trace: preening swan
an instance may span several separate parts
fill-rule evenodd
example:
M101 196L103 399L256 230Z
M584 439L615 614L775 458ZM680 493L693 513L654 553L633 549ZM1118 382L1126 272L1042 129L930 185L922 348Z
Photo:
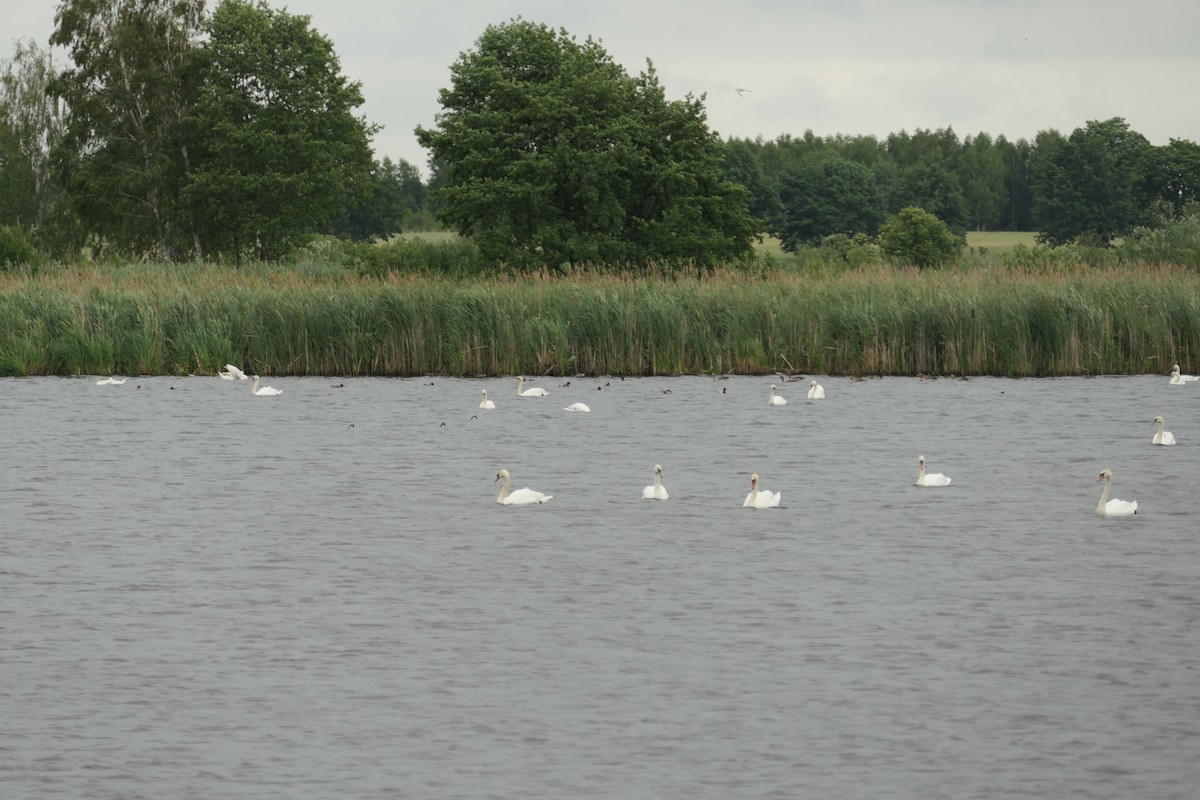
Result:
M769 391L769 405L776 406L781 406L786 405L786 399L776 394L777 390L777 386L771 383Z
M245 380L249 378L241 369L234 365L230 364L225 364L225 371L218 371L218 376L225 380Z
M778 506L781 499L781 492L772 492L768 490L760 490L758 485L759 477L757 473L753 473L751 477L751 491L747 496L742 507L759 508L769 508Z
M1116 499L1110 500L1108 499L1112 483L1112 473L1110 469L1105 469L1100 474L1096 482L1102 480L1106 483L1096 508L1096 514L1104 516L1130 516L1135 514L1138 506L1137 501L1127 501Z
M580 402L575 402L564 408L565 411L572 412L581 412L585 413L591 411L590 407L584 403Z
M645 487L642 495L644 499L659 500L667 500L669 497L667 490L661 483L662 471L661 465L656 464L653 469L654 477L654 481L653 485Z
M919 473L916 486L945 486L951 484L952 478L940 473L933 473L927 474L925 470L925 456L919 455Z
M1179 365L1175 364L1171 373L1170 384L1175 385L1179 385L1200 380L1199 376L1185 375L1181 375Z
M502 469L497 473L496 481L503 480L503 484L496 503L510 505L537 504L546 502L554 497L528 488L522 488L510 492L510 475L507 469Z
M120 385L125 383L127 378L117 379L111 376L106 378L101 379L96 382L97 385Z
M518 396L525 397L535 397L546 396L550 393L542 388L532 387L526 390L523 387L525 380L523 376L519 376L517 379L518 385Z
M1152 440L1152 444L1157 445L1162 445L1167 446L1176 444L1175 438L1171 432L1164 431L1165 419L1161 416L1156 416L1153 421L1157 426L1158 430Z
M481 390L482 400L479 405L479 408L487 410L494 410L496 406L494 402L488 398L486 389Z
M252 394L256 396L274 396L282 394L282 390L267 386L259 388L260 376L253 375Z
M807 399L814 400L825 399L825 391L823 387L814 380L813 380L810 385L807 395Z

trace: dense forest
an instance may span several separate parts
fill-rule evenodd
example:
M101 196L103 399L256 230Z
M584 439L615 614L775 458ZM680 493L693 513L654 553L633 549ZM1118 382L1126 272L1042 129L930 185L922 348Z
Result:
M1031 141L980 132L960 138L951 128L875 136L784 134L772 139L721 139L706 124L703 97L669 101L652 68L631 77L597 43L521 20L491 26L455 65L435 125L414 132L430 153L427 182L414 165L372 152L373 124L354 113L363 102L359 85L343 75L333 45L303 17L242 0L224 0L209 14L202 0L62 0L50 44L68 54L65 66L33 41L17 41L13 57L0 63L0 266L44 258L71 262L83 253L162 261L283 259L317 236L369 243L403 232L447 227L474 241L486 262L514 266L641 263L676 259L726 264L748 254L755 237L774 235L790 253L836 241L887 241L888 225L912 226L914 209L938 220L959 242L967 230L1036 231L1047 246L1078 243L1103 249L1121 237L1197 235L1200 145L1180 138L1157 147L1119 118L1085 122L1068 134L1046 129Z

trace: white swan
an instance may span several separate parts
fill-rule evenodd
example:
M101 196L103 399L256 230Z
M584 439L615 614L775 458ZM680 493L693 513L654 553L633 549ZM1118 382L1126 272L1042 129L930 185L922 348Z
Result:
M807 395L807 399L814 400L825 399L825 391L823 387L814 380L813 380L810 385Z
M1099 475L1097 482L1101 480L1105 481L1105 486L1096 508L1096 514L1104 516L1130 516L1135 514L1138 506L1137 501L1127 501L1116 499L1110 500L1108 499L1112 483L1112 473L1110 469L1105 469Z
M662 471L661 465L656 464L653 469L654 477L654 481L653 485L644 487L642 496L644 499L659 500L667 500L669 497L667 490L661 483Z
M274 396L282 394L282 390L276 389L272 387L266 386L259 388L260 376L253 375L252 394L256 396Z
M518 396L525 397L537 397L549 395L549 392L541 388L536 387L532 387L529 389L523 389L525 378L521 376L517 377L518 385Z
M572 412L579 412L586 413L591 411L590 407L586 404L581 402L575 402L564 408L565 411Z
M952 478L940 473L934 473L926 474L925 467L925 456L919 455L919 473L916 486L945 486L951 484Z
M1179 365L1175 364L1171 373L1170 384L1175 385L1179 385L1200 380L1199 376L1185 375L1181 375Z
M494 410L496 407L494 401L488 399L487 390L481 390L482 400L479 405L479 409L490 410Z
M1165 421L1162 416L1157 416L1153 419L1153 423L1157 424L1158 429L1152 441L1153 445L1162 445L1167 446L1176 444L1176 440L1172 433L1164 430Z
M241 369L234 365L230 364L225 364L225 371L218 371L218 376L225 380L245 380L249 378Z
M496 503L510 505L537 504L546 502L554 497L528 488L523 488L510 492L510 474L506 469L502 469L497 473L496 481L503 480L503 484Z
M98 385L120 385L125 383L127 378L117 379L113 377L108 377L99 380L95 383Z
M777 390L777 386L771 383L769 391L769 405L776 406L781 406L786 405L786 399L776 394Z
M781 500L781 492L772 492L768 490L760 490L758 485L759 477L757 473L753 473L751 477L751 491L746 497L742 507L759 508L766 508L777 507Z

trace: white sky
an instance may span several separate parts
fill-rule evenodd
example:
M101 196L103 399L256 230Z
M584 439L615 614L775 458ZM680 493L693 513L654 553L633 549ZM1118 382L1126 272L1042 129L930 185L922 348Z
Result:
M723 136L775 138L783 134L875 134L952 127L960 138L983 131L1016 140L1053 127L1066 135L1089 120L1120 116L1155 145L1177 138L1200 141L1200 103L1194 98L1200 73L1200 3L1190 0L894 0L457 0L414 2L393 0L267 0L271 6L310 16L313 27L333 40L347 78L361 82L366 101L358 112L385 128L375 137L376 156L405 159L427 175L427 153L416 144L413 127L434 125L438 91L449 84L449 66L471 48L487 26L518 17L564 29L581 41L592 36L634 76L652 59L669 98L705 93L709 125ZM0 57L10 57L14 39L33 38L44 48L53 29L56 2L5 3L0 13Z

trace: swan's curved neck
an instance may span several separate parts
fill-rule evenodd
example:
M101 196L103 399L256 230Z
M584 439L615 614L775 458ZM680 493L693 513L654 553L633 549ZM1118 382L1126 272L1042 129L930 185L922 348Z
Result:
M1112 481L1111 475L1105 478L1105 484L1096 509L1097 513L1103 513L1108 500Z
M504 477L502 486L496 502L503 503L509 495L510 489L510 477Z

